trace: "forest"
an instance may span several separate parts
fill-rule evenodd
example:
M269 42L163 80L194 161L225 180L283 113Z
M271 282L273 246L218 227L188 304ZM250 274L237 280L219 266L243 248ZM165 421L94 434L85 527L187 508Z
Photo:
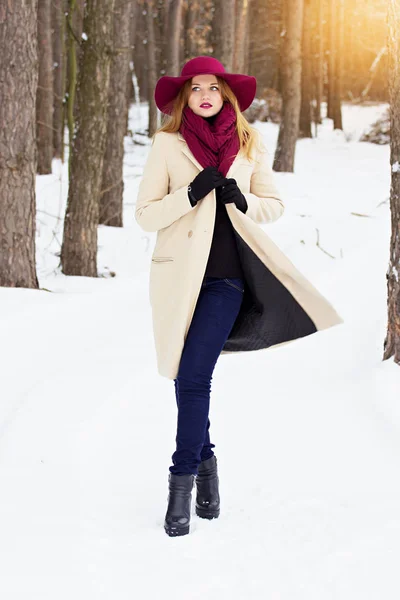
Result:
M397 56L398 2L381 0L228 0L212 2L103 0L40 0L30 3L1 4L1 67L2 173L0 190L2 257L0 261L0 285L38 287L35 265L35 174L51 174L53 159L67 160L69 167L69 188L59 265L65 275L97 276L97 228L99 224L117 227L123 226L123 140L128 131L128 109L134 103L148 102L148 124L145 130L135 132L135 138L152 136L162 122L153 94L157 79L164 74L177 76L183 63L195 56L212 54L222 62L228 72L245 72L257 77L257 98L245 113L249 121L269 121L280 125L273 165L275 172L293 172L296 142L299 138L316 137L323 117L332 119L334 129L342 130L342 105L389 101L390 91L396 102L399 82L395 60L389 74L390 54ZM400 360L400 318L395 309L400 293L398 280L399 242L393 234L389 276L389 323L395 323L396 334L390 334L385 354ZM397 174L394 170L393 197L394 233L399 212L396 200ZM393 152L392 163L397 164L398 142L392 141ZM392 125L396 133L398 112L392 105Z

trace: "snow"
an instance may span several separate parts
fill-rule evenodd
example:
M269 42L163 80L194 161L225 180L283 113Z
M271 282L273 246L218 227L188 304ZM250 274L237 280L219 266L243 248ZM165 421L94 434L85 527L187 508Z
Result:
M173 539L164 534L168 470L174 446L176 414L173 382L157 375L148 296L148 275L155 234L143 233L134 220L135 196L150 142L137 146L126 137L124 229L99 227L99 279L63 276L58 267L67 189L67 166L54 161L52 175L37 177L38 224L37 261L40 290L0 288L2 395L0 405L0 596L6 600L175 599L364 600L399 599L400 506L400 370L392 360L382 362L386 322L386 274L389 258L390 222L389 196L390 180L389 147L357 142L361 130L374 120L378 109L344 106L345 134L332 130L332 121L324 119L317 139L298 141L294 174L275 174L287 207L283 218L263 228L343 316L344 324L278 348L246 354L221 356L214 373L210 415L212 439L219 462L222 516L216 521L201 520L193 513L190 535ZM131 108L130 121L135 140L145 123L146 105ZM279 130L275 124L258 122L272 157Z

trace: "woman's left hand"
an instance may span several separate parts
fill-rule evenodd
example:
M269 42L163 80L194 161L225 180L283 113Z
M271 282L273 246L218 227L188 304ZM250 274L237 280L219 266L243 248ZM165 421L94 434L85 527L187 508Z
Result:
M241 212L246 213L248 207L247 202L244 196L240 190L235 179L230 178L226 180L226 182L220 189L220 199L223 204L234 203Z

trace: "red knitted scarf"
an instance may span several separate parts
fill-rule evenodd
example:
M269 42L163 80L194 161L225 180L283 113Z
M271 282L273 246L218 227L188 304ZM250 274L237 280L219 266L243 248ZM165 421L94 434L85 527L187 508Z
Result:
M216 116L212 124L199 115L195 114L189 106L184 107L180 131L194 156L203 167L215 166L225 177L240 148L239 140L236 129L236 114L232 105L228 102L224 102L222 109Z

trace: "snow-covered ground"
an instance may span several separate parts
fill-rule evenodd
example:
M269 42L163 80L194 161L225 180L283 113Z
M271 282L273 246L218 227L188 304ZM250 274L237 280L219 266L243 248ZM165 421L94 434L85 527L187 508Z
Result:
M391 361L382 362L386 320L386 272L389 254L389 148L357 142L363 130L385 107L344 107L344 133L332 130L331 121L325 120L317 138L298 142L295 174L275 174L287 207L283 218L264 229L344 317L344 324L276 349L220 357L214 374L210 416L212 437L220 465L221 518L210 522L193 515L190 535L173 539L164 534L163 521L166 508L168 467L174 447L176 411L173 383L157 375L148 300L148 274L155 235L142 232L133 218L136 193L148 149L126 138L124 229L99 227L99 268L102 278L63 277L58 268L67 185L67 168L54 161L54 174L37 178L38 221L37 262L41 291L0 288L0 314L2 382L0 408L0 597L4 600L204 600L399 600L398 566L400 559L400 369ZM257 123L270 150L272 160L279 127L269 123ZM131 107L131 131L143 128L146 106Z

